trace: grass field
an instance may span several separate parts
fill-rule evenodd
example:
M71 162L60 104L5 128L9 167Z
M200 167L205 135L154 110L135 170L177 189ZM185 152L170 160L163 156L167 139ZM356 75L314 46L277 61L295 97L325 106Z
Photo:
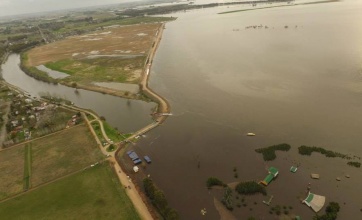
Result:
M86 167L99 160L103 157L98 148L93 136L86 125L83 124L78 126L64 130L56 134L45 137L32 142L32 168L31 185L34 186L44 183Z
M34 48L29 51L23 56L28 58L23 60L28 69L42 64L51 69L67 73L70 75L60 81L68 83L76 82L85 85L91 85L92 82L121 82L138 83L148 54L154 43L155 36L162 23L147 23L138 25L122 26L118 25L103 29L96 32L78 36L72 36L60 41Z
M0 152L0 199L3 199L14 194L18 193L23 191L24 164L24 148L11 148Z
M140 219L134 207L125 192L125 190L121 185L108 164L106 163L86 170L40 188L8 201L0 203L0 211L2 219L50 219L54 220L61 219L109 219L136 220Z

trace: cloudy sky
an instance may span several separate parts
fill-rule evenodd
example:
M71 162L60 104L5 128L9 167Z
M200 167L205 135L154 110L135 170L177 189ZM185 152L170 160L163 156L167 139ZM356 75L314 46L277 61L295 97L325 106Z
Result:
M75 8L100 5L114 4L126 2L132 2L140 0L0 0L0 16L3 16L21 14L38 12L47 11L52 11L62 9Z

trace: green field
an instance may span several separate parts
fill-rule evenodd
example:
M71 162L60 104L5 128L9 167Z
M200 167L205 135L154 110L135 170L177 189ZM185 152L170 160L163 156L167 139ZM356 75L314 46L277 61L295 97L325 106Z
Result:
M98 148L93 136L86 125L82 124L62 131L54 135L52 135L36 140L32 142L32 168L31 185L36 186L84 168L102 159L103 157Z
M133 205L126 194L124 189L121 185L108 164L99 165L68 177L35 190L27 193L19 197L0 203L0 207L1 219L50 219L54 220L61 219L109 219L136 220L140 219Z

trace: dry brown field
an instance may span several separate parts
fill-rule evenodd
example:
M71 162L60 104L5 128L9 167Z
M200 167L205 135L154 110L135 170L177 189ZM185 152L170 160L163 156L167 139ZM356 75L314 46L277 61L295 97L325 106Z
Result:
M143 24L127 26L111 26L102 30L89 34L78 36L69 37L66 39L39 47L37 47L29 51L28 56L28 64L32 66L36 66L50 62L65 59L76 59L85 58L91 55L127 55L144 54L148 52L153 43L154 37L158 29L161 25L161 23L153 23L151 24Z
M9 196L22 192L23 188L24 164L24 147L16 147L14 148L7 149L0 152L0 200Z

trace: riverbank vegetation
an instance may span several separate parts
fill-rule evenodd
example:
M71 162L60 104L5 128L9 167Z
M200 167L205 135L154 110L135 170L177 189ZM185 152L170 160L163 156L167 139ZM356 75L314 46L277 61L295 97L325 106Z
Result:
M0 211L2 219L52 219L56 220L61 219L84 219L86 215L86 219L118 219L121 217L124 219L141 220L132 203L126 194L125 190L119 182L108 163L105 163L75 174L25 194L13 199L0 203Z
M35 67L34 67L27 65L28 55L27 53L22 53L21 56L21 60L20 67L23 72L32 77L38 80L45 82L56 84L58 83L57 80L51 77L45 72L40 70Z
M275 151L289 151L291 147L289 144L283 143L284 144L280 144L271 146L265 148L261 148L254 150L258 153L262 153L264 161L271 161L275 159L276 157Z
M179 217L177 211L169 207L168 203L165 196L163 192L155 186L151 178L148 177L143 180L143 184L145 192L147 196L151 201L163 218L169 220L175 220L179 219Z

